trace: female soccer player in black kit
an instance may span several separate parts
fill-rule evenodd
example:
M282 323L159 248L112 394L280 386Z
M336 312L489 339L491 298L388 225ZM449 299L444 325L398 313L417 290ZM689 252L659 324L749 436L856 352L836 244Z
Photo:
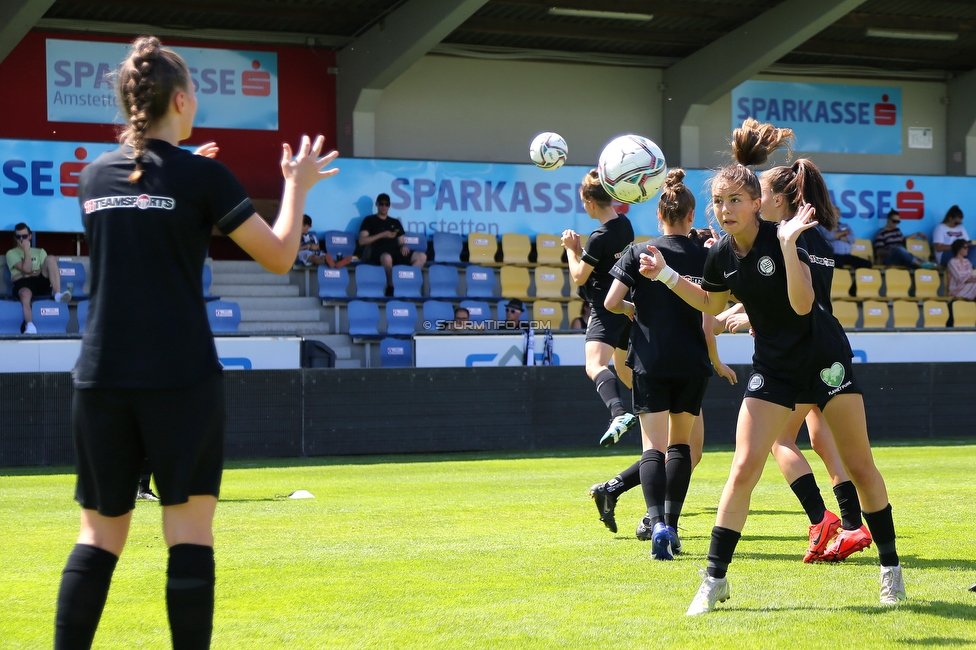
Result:
M614 280L605 300L606 309L634 318L627 364L633 371L634 411L640 418L643 447L639 475L648 513L642 525L652 540L651 558L669 561L681 549L676 529L692 473L692 434L696 419L700 417L702 399L714 364L718 373L735 383L735 373L718 360L713 331L713 317L692 308L659 283L643 277L639 272L641 246L629 248L611 270ZM682 182L685 174L681 169L668 170L657 213L664 235L654 240L655 246L678 273L694 282L700 282L707 251L688 237L694 221L695 198ZM632 291L632 302L625 299Z
M847 339L842 327L816 295L809 266L815 263L807 249L803 233L816 225L811 207L804 203L793 218L778 225L760 219L762 190L759 180L748 166L765 163L769 152L781 145L786 133L772 126L748 123L733 132L733 155L739 164L721 169L712 181L713 209L726 235L709 250L701 287L681 278L655 249L641 256L640 273L663 283L689 304L707 313L718 314L724 309L731 291L746 306L756 338L753 368L739 413L732 469L722 495L708 555L708 564L702 583L687 612L689 616L706 613L731 596L726 574L748 513L751 494L760 477L773 442L781 434L799 395L812 391L836 439L838 452L860 496L864 516L879 551L881 566L881 604L894 604L906 597L896 546L892 514L883 478L874 463L868 439L862 394L853 375Z
M116 74L120 105L127 124L118 150L101 155L80 174L79 198L91 259L91 305L81 353L74 372L73 426L77 458L76 499L82 506L80 535L64 569L58 598L55 649L90 648L105 603L114 568L126 542L141 466L148 456L163 507L163 533L169 552L166 599L174 649L209 648L212 630L215 576L212 525L220 486L223 458L224 410L222 375L206 313L200 280L212 228L216 226L271 272L287 273L297 255L306 193L320 180L338 171L323 169L338 153L319 158L324 140L320 135L313 143L304 135L297 157L285 143L281 159L284 187L279 216L272 228L257 214L241 185L225 166L208 158L217 148L206 144L197 156L176 146L190 136L197 107L193 84L185 61L151 37L138 38Z
M625 365L631 322L626 316L609 312L604 306L604 299L612 281L609 271L634 239L633 228L628 218L613 209L612 199L600 182L597 170L593 169L583 177L580 196L587 214L601 224L590 236L584 249L578 234L572 230L563 231L561 241L567 252L568 268L570 275L579 288L580 297L592 306L585 337L585 366L587 375L596 385L597 392L610 411L612 419L599 444L606 446L616 443L622 435L636 424L637 418L623 407L616 384L616 378L607 365L612 357L620 380L629 388L631 384L630 371Z

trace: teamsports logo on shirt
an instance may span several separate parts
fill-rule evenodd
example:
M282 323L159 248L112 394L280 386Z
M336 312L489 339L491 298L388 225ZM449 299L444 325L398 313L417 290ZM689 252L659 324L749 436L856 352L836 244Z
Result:
M772 276L775 271L775 265L772 259L768 256L763 256L758 263L758 269L761 274L765 276Z
M174 210L176 201L170 197L152 196L146 194L136 195L102 197L86 200L83 206L86 215L97 211L109 209L135 207L142 210L155 209Z

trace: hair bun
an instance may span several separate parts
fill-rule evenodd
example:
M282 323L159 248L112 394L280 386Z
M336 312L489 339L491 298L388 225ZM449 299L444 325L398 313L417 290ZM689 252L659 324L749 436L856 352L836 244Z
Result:
M668 170L665 182L665 187L672 188L682 183L686 175L684 170L680 168L673 168Z

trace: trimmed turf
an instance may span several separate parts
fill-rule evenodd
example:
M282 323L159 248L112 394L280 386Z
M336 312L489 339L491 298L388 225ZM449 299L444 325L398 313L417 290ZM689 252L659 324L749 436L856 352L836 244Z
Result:
M694 476L680 531L685 553L673 562L650 562L650 545L632 537L644 505L638 488L623 497L616 513L621 532L614 536L603 527L587 494L590 484L610 478L636 458L618 453L591 452L518 455L475 454L235 463L228 466L216 522L218 584L214 648L628 648L911 648L923 646L976 647L976 595L966 590L976 579L972 533L976 483L972 479L976 447L951 442L941 445L879 447L874 451L891 496L909 600L896 608L879 607L877 555L873 547L839 565L802 565L807 521L775 465L770 464L753 498L753 509L730 571L732 598L715 613L690 619L683 615L700 581L695 566L703 566L716 506L732 455L727 450L709 451ZM0 648L51 648L59 573L76 536L77 513L70 470L0 470ZM95 642L95 648L166 648L169 643L164 600L165 545L161 539L159 505L140 501ZM836 509L822 465L813 464L829 508ZM276 497L301 488L317 498L293 501Z

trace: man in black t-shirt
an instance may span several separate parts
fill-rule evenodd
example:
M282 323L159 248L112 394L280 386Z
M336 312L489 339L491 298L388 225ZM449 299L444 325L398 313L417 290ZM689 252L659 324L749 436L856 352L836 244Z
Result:
M427 258L426 253L410 250L404 242L404 228L399 220L389 216L390 198L388 194L380 193L376 200L377 213L364 218L360 230L358 244L364 247L362 258L364 263L383 266L386 272L387 282L386 295L393 296L392 270L393 266L407 264L417 267L423 267Z

